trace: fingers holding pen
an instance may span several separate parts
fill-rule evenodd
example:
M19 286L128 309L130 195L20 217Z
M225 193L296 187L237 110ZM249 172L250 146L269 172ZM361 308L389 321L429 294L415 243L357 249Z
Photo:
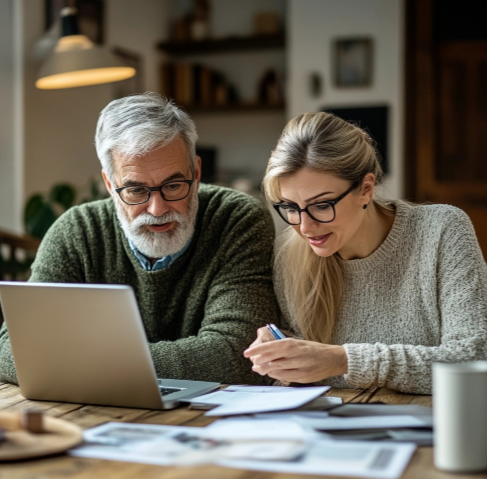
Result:
M275 340L271 333L270 332L267 327L262 327L257 330L257 337L255 341L247 348L247 351L256 346L262 344ZM245 355L245 353L244 352L244 356L254 362L254 360L252 356Z
M346 374L348 370L348 360L345 348L339 345L331 345L310 341L291 338L277 340L253 345L244 351L244 356L251 359L253 365L252 370L261 375L266 375L274 379L289 382L299 382L304 383L320 381L328 377Z
M274 345L279 342L274 340L267 342L263 343L255 344L255 342L246 349L243 354L245 358L250 358L264 354L268 353L274 349Z
M245 351L244 352L244 356L250 359L254 366L252 369L260 374L266 374L261 367L264 365L276 364L276 361L283 360L287 357L292 347L291 342L296 340L289 338L283 340L267 342L256 346L252 346Z
M256 363L252 366L252 370L257 373L261 375L268 375L272 378L272 373L275 373L293 367L293 361L289 360L285 358L277 359L276 360L266 361L260 363Z

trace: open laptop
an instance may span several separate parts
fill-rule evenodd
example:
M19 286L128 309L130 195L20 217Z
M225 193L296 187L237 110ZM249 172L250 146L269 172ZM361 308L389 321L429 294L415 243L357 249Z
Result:
M152 409L170 409L176 407L180 402L216 389L219 383L183 380L157 379L135 296L131 287L120 285L0 282L0 298L9 335L21 393L26 399L45 400Z

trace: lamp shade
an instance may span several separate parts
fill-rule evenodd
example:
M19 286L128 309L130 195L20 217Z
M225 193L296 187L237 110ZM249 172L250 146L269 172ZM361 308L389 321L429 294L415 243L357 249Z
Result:
M85 35L81 35L71 29L67 35L60 38L54 50L43 65L36 82L36 87L40 89L57 89L78 87L120 81L134 76L137 72L134 68L123 65L115 56L92 42ZM68 19L75 20L72 9L66 8ZM64 22L63 28L70 23Z

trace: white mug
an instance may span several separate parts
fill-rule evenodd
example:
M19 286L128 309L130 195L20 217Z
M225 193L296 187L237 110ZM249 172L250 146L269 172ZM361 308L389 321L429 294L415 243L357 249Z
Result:
M433 363L433 404L434 426L434 458L435 466L441 470L453 472L471 472L487 470L487 361L453 364L445 363Z

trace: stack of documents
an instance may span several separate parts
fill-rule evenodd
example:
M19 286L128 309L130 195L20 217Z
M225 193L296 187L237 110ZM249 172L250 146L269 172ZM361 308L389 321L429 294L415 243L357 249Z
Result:
M218 420L204 428L110 423L85 431L83 445L71 451L71 455L166 465L192 465L206 463L245 469L302 474L324 474L391 479L399 478L407 465L417 445L430 445L432 441L432 419L431 408L413 405L343 404L340 398L320 397L330 387L304 387L300 388L278 387L231 386L226 389L192 399L192 406L211 410L205 413L209 416L230 416L226 419Z
M423 446L431 446L433 442L433 425L432 408L415 405L358 404L345 404L326 411L295 411L281 412L253 415L258 419L289 420L324 434L330 439L341 440L378 440L387 441L410 442Z
M206 428L115 423L109 423L84 431L84 444L70 451L73 456L98 458L161 465L192 465L204 463L212 463L228 467L264 471L303 474L329 474L372 478L398 479L407 465L415 449L414 444L388 444L368 442L334 441L320 438L317 434L289 421L264 420L240 418L217 421Z
M305 387L299 388L267 386L230 386L225 389L194 398L190 400L192 407L207 409L216 406L215 408L205 414L208 416L223 416L249 414L288 410L292 410L306 405L320 396L330 389L330 386L316 387ZM320 398L325 409L325 398ZM340 404L334 397L333 405Z

